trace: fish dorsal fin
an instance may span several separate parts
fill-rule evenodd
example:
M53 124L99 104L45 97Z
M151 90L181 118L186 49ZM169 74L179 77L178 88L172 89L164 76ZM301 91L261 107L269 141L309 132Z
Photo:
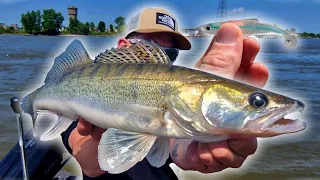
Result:
M66 49L66 50L57 57L55 58L54 63L51 69L48 73L46 77L45 82L46 83L50 81L55 77L60 74L74 67L86 64L93 63L93 62L90 58L87 52L80 41L78 40L74 40Z
M111 49L99 54L95 59L95 63L121 63L142 64L148 63L151 64L162 64L167 65L171 64L170 60L166 54L164 52L156 43L142 40L138 42L129 47L124 47L119 49L111 48Z

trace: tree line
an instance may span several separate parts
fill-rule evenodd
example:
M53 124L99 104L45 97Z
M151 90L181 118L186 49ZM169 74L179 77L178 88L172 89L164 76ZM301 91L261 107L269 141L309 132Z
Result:
M60 32L64 18L60 12L56 13L54 9L47 9L43 10L43 14L41 14L39 10L35 11L28 12L24 14L21 15L21 23L25 32L25 33L37 35L39 34L54 35L58 35Z
M125 29L125 18L121 16L119 17L117 17L114 22L117 24L115 26L112 24L109 25L108 30L106 26L106 25L104 21L100 21L98 24L97 29L96 27L94 23L95 22L88 22L84 23L77 19L74 19L70 18L69 21L69 27L64 30L63 33L66 34L72 34L89 35L110 34L115 33L115 29L117 29L117 33L120 33L124 31ZM106 32L107 29L108 31Z
M63 25L64 18L60 12L57 12L53 9L44 9L42 15L39 10L35 11L27 12L21 15L21 22L24 32L28 34L39 35L37 34L51 35L68 34L91 35L97 35L102 34L100 35L120 33L124 31L126 23L125 22L125 18L121 16L116 18L114 21L115 25L110 24L107 28L105 22L101 21L99 22L97 28L93 22L86 22L84 23L77 19L69 18L69 26L65 28ZM0 34L1 32L1 26L0 28ZM7 31L3 33L8 33Z
M316 34L315 33L311 33L303 32L301 35L301 37L307 38L306 37L316 38L320 38L320 33Z

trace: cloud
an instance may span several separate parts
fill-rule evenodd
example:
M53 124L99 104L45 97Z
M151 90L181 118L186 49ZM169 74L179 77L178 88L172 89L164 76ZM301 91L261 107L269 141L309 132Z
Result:
M242 7L235 9L232 10L233 13L240 14L244 13L244 8Z

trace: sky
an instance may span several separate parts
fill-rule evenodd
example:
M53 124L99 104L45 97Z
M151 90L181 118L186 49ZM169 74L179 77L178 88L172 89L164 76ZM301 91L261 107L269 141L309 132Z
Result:
M110 1L100 0L16 0L0 0L0 23L4 23L8 25L13 24L19 24L21 27L20 19L22 13L33 10L40 10L52 8L61 13L65 18L63 25L68 26L68 20L67 7L72 5L78 7L78 19L83 22L93 22L97 25L99 21L103 21L108 25L114 23L114 19L119 16L123 16L128 20L136 13L146 7L160 7L169 10L177 19L179 28L195 28L203 24L217 21L216 16L219 0L160 0L156 1L140 0L114 0ZM299 32L307 31L308 32L320 33L320 0L227 0L227 9L228 19L258 18L260 21L272 24L276 24L284 29L290 28L294 28Z

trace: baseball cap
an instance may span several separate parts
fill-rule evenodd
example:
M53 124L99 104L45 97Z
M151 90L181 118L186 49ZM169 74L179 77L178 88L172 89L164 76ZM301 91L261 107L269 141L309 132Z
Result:
M141 33L145 33L162 32L171 33L176 40L177 44L177 49L186 50L187 50L191 49L191 45L188 39L180 33L178 31L178 24L175 18L171 13L164 9L158 8L145 8L144 10L132 17L127 26L125 37L127 37L130 33L134 32Z

